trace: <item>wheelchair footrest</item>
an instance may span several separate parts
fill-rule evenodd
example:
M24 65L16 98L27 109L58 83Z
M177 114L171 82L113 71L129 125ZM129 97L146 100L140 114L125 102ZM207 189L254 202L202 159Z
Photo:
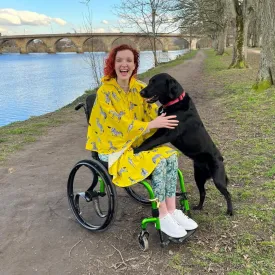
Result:
M188 239L189 239L189 237L193 235L196 230L197 229L193 230L187 231L187 235L183 236L185 237L179 238L174 238L169 236L162 232L162 233L164 237L164 244L167 245L171 242L180 244L181 243L182 243Z

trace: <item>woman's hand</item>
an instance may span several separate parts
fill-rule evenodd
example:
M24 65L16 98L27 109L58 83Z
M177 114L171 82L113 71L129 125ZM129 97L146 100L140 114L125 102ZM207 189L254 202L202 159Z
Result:
M166 116L165 117L166 113L163 113L155 119L150 122L149 121L148 130L158 128L164 128L173 129L178 125L179 121L177 120L173 120L173 118L176 118L176 115Z

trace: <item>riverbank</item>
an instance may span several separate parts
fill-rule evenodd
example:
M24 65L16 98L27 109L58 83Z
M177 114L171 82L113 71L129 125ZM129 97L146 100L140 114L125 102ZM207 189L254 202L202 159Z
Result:
M36 141L40 137L46 134L49 129L62 125L62 124L72 122L75 118L76 120L78 115L83 115L74 111L74 107L78 102L85 101L86 96L97 89L87 91L81 96L75 100L70 104L54 112L48 113L44 115L33 117L25 121L15 122L8 125L0 127L0 164L12 154L17 151L23 149L25 145ZM195 55L197 51L192 51L191 53L187 53L172 61L162 64L143 73L138 76L139 79L144 80L161 71L166 69L177 65L191 58Z

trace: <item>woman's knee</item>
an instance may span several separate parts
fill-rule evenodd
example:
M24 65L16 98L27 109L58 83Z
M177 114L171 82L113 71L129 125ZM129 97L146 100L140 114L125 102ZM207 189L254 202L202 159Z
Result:
M166 171L167 162L165 158L161 158L154 171L156 173L161 173L162 171L162 174L164 170Z
M170 168L171 166L175 169L178 169L178 158L177 154L174 154L170 156L167 158L167 164Z

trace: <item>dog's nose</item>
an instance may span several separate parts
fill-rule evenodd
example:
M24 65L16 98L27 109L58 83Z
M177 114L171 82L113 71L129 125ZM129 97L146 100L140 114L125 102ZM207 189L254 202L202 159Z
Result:
M141 96L144 96L145 95L145 91L143 90L141 90L140 93Z

